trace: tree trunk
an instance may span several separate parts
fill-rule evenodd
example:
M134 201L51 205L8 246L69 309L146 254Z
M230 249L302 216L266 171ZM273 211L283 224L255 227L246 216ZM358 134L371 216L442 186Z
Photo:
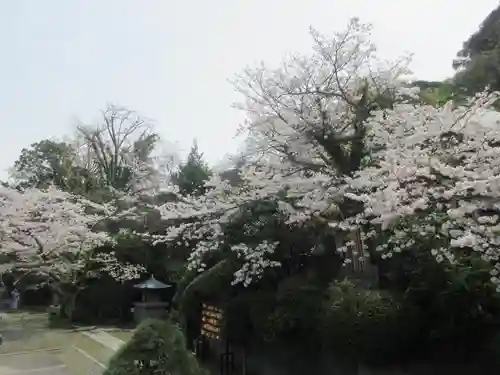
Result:
M75 310L76 304L76 299L79 293L79 289L77 291L70 294L67 294L65 297L64 310L66 318L71 322L73 321L73 315Z
M52 299L52 305L55 306L60 306L61 302L61 292L55 287L51 287Z

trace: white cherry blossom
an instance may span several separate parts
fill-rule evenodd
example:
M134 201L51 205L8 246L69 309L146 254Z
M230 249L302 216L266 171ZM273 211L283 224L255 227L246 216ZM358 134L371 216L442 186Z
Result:
M498 220L500 205L500 114L490 106L498 99L496 94L480 94L465 106L455 108L451 102L442 107L397 105L392 110L370 120L372 136L369 140L370 146L384 145L372 154L374 161L371 167L360 170L356 176L347 182L356 193L349 193L349 198L364 202L364 212L357 218L367 220L389 236L388 241L378 246L384 257L414 246L416 241L433 239L436 247L431 250L437 261L455 262L457 252L476 253L491 264L493 277L499 269L500 226ZM499 286L498 278L492 277L492 281Z
M138 277L142 266L133 266L119 263L113 253L105 254L95 254L92 250L104 244L112 244L113 240L105 230L104 221L115 213L115 207L110 204L99 205L82 198L51 187L46 190L30 189L23 191L6 187L0 187L0 251L16 260L6 267L26 268L47 275L50 279L58 281L66 279L84 269L91 263L100 265L102 272L106 272L120 280Z
M202 197L179 197L159 208L163 218L171 223L161 235L148 236L154 241L182 242L194 239L197 243L189 258L191 268L204 271L206 254L226 246L242 263L242 268L235 273L235 282L247 285L267 268L277 266L273 253L278 244L271 238L259 244L227 244L224 227L242 207L263 200L278 201L282 216L290 226L302 225L311 220L323 220L327 217L337 216L348 186L344 177L351 174L362 162L363 141L367 130L366 123L377 106L382 106L381 97L391 101L414 95L414 91L402 86L400 80L407 71L406 59L394 64L381 63L375 54L375 48L369 39L370 27L354 19L344 31L327 38L312 29L313 50L311 55L290 55L279 68L269 68L263 65L246 70L234 80L235 88L245 96L245 101L237 106L247 113L247 124L241 130L247 133L251 152L247 157L247 166L240 172L241 182L233 186L215 177L208 185L211 189ZM356 225L349 223L345 225L337 225L337 230L348 231Z

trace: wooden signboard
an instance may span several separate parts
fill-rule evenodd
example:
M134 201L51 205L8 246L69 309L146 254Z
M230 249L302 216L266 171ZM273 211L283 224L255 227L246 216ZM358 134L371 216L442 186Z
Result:
M203 303L202 305L201 318L201 335L206 337L210 339L220 340L221 339L224 320L224 311L221 309L215 306Z

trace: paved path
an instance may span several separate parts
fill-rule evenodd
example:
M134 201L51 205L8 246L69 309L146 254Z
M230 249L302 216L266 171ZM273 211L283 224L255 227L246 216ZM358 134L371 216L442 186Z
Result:
M46 330L47 319L45 314L38 315L34 314L0 314L0 331L6 339L0 349L0 375L73 375L72 371L81 369L81 365L88 369L88 375L100 375L103 371L105 360L123 345L123 341L99 329L94 329L87 331L82 331L76 336L72 336L76 332L54 331ZM98 343L97 347L101 346L101 351L108 353L103 359L99 355L97 360L78 346L80 342L77 338L83 335ZM48 348L56 348L51 350L46 350Z
M98 329L99 330L94 330L86 332L83 332L83 334L91 338L99 343L104 346L116 352L124 343L123 341L117 338L102 330Z
M71 374L65 365L51 352L32 352L30 353L7 354L0 355L0 374L3 375L72 375Z

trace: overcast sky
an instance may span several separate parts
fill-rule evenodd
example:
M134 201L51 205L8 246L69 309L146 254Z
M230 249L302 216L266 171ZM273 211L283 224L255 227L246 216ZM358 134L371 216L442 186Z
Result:
M223 155L236 149L236 142L232 138L243 116L229 106L239 97L226 80L249 64L263 60L270 63L277 63L286 51L307 51L311 44L308 31L310 25L325 33L343 29L350 17L355 16L374 25L374 38L382 57L393 58L408 52L414 53L412 68L418 78L433 80L443 79L452 75L451 62L461 45L499 2L492 0L477 0L461 4L455 0L212 0L79 0L0 0L0 43L3 52L0 64L0 179L6 176L4 170L12 164L22 148L38 140L71 134L78 119L90 122L108 102L122 104L155 120L157 130L168 140L177 142L187 151L194 137L210 162L217 162Z

